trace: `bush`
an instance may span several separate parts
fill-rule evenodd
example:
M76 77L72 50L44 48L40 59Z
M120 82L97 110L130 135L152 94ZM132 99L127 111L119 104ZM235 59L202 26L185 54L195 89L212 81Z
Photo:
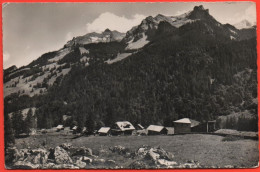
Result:
M225 136L222 140L223 141L235 141L243 139L243 137L242 136L238 136L229 135Z

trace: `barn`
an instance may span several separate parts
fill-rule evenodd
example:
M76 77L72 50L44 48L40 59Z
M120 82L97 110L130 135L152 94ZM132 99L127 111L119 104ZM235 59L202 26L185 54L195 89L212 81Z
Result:
M183 118L175 121L173 121L174 125L174 132L175 134L182 133L188 133L192 131L192 128L198 126L200 123L197 121L187 118Z
M154 135L167 134L167 129L163 126L154 125L150 125L149 127L148 125L147 132L148 130L148 135Z
M110 134L110 127L102 127L98 130L98 134L101 136L106 136Z
M111 134L114 135L132 135L132 133L135 129L135 128L130 122L126 121L119 121L115 123L111 128Z

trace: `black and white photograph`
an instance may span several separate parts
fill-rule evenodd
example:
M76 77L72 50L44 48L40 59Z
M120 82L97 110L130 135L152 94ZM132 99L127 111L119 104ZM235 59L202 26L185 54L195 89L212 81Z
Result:
M10 169L176 169L257 168L259 164L258 119L256 6L256 2L226 2L129 2L71 3L3 3L2 8L3 52L4 140L5 168Z

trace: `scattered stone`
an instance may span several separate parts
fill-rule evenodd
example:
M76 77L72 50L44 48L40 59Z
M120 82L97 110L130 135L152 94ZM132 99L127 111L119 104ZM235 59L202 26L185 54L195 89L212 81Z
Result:
M138 169L159 168L202 168L200 167L208 168L203 166L202 166L196 161L190 160L185 163L179 164L173 159L174 157L172 153L168 152L163 149L159 147L152 147L144 145L138 149L135 153L132 152L127 148L120 146L111 147L108 149L112 152L106 151L105 155L100 155L100 157L106 157L110 156L111 152L121 155L126 159L128 163L129 159L127 158L134 158L130 161L134 161L129 165L123 166L119 166L115 160L109 159L103 159L96 156L92 154L92 150L84 147L76 148L69 144L66 143L58 146L54 149L52 147L49 151L43 148L33 149L24 149L18 150L15 148L11 148L7 150L8 155L6 156L10 161L11 163L5 165L9 168L9 164L12 169L72 169L99 168L111 168L115 169L122 168ZM234 166L229 165L224 168L234 168Z
M168 168L173 168L173 166L177 165L177 162L173 161L169 161L164 159L158 159L158 161L160 165L164 165Z
M110 147L109 150L113 152L113 153L117 153L121 155L125 155L128 151L129 153L129 149L128 149L124 147L119 145L119 146Z
M84 156L80 158L82 159L81 160L86 163L92 163L93 160L91 158Z
M117 163L113 160L107 160L105 163L110 166L113 166Z
M86 163L85 162L81 162L83 161L79 159L79 160L76 161L75 165L79 167L80 168L85 168L86 167Z
M92 164L95 165L101 165L105 163L105 160L103 159L93 159Z
M141 161L135 161L129 165L128 168L133 169L145 169L150 167L148 166L147 165L147 164Z
M38 148L39 149L34 149L29 151L30 155L29 157L28 155L28 160L30 156L31 157L31 161L30 159L29 161L35 164L43 164L47 163L49 153L48 151L44 149Z
M14 169L35 169L39 168L39 165L37 164L33 164L30 162L18 161L14 163L13 168Z
M231 165L228 165L224 166L224 168L233 168L235 167Z
M74 156L79 156L77 155L84 156L92 156L93 154L92 155L92 150L90 148L80 147L82 148L77 148L76 151L71 155Z

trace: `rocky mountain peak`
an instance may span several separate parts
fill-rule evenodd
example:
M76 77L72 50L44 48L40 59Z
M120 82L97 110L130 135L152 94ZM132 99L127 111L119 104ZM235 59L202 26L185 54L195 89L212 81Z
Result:
M195 6L193 10L193 12L192 10L188 16L189 19L199 19L204 20L210 18L208 17L213 17L209 15L209 10L204 8L201 4L200 6Z
M107 29L104 30L104 32L111 32L111 30L107 28Z

